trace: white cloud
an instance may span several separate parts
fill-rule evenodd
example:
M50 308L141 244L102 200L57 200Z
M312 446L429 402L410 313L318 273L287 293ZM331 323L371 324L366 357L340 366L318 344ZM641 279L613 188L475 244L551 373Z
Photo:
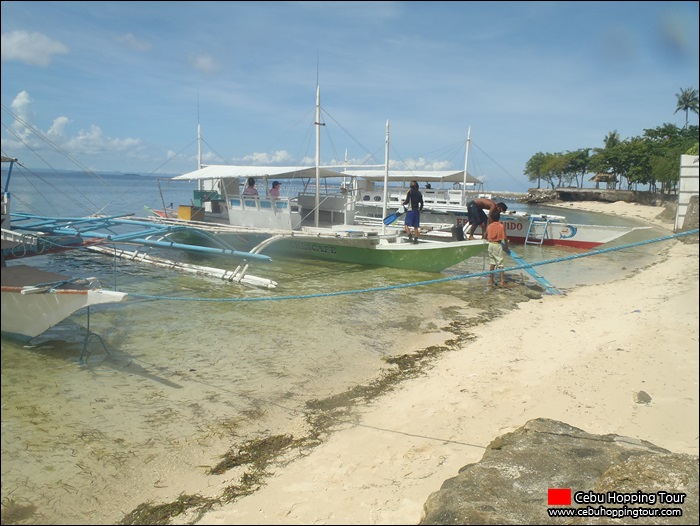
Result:
M115 37L115 40L119 43L123 44L135 51L146 52L151 50L151 46L150 42L143 40L139 39L131 33L126 34Z
M32 101L28 93L24 90L19 93L11 103L11 107L15 114L22 120L29 121L29 109Z
M93 125L86 131L81 129L77 135L67 140L62 146L77 155L95 155L105 153L113 153L117 151L127 151L140 145L140 139L127 138L123 139L112 138L105 136L99 126Z
M200 55L189 58L194 67L199 71L206 74L210 74L214 73L220 69L216 62L214 58L209 55Z
M415 159L408 159L399 163L400 162L390 162L390 166L397 169L408 170L447 170L451 169L451 163L448 161L436 161L430 162L422 157Z
M247 164L249 163L255 165L284 165L290 163L292 156L285 150L279 150L271 154L256 152L243 158L242 161Z
M33 124L33 114L31 110L32 99L26 91L22 91L16 96L11 105L14 121L12 128L17 141L15 145L6 140L4 142L10 150L29 145L33 151L39 152L43 150L52 151L56 148L77 156L88 155L106 155L116 152L132 154L143 146L140 139L128 138L113 138L105 135L99 126L93 125L86 131L81 129L75 136L69 136L68 125L72 122L67 116L61 116L54 119L49 129L45 132Z
M33 115L31 111L31 106L32 100L26 91L21 91L11 103L11 107L14 114L14 119L12 125L13 132L18 139L23 142L27 141L31 135L31 124Z
M47 133L50 136L63 137L65 133L67 125L71 122L66 116L55 118L52 125L49 129Z
M49 65L54 55L61 54L69 54L69 49L65 45L46 36L40 33L31 33L19 30L8 33L2 34L1 39L1 61L17 61L39 66L45 67Z

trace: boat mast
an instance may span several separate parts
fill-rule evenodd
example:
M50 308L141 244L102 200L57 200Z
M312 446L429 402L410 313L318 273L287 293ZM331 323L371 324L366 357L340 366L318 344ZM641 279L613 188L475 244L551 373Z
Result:
M202 142L201 129L201 125L202 124L198 123L198 130L197 134L198 146L198 169L202 169L202 147L201 149Z
M389 121L388 118L386 123L385 146L385 168L384 179L383 202L383 210L382 217L387 217L388 189L388 182L389 160ZM382 234L386 233L386 225L382 222Z
M198 170L201 170L203 166L202 163L202 145L201 124L200 115L199 96L198 92L197 99L197 113L198 127L197 131L198 151ZM199 191L203 190L204 185L203 181L199 178L197 185Z
M467 199L466 188L467 182L468 164L470 144L470 126L468 129L468 135L466 143L466 149L465 164L463 182L461 202L462 206L467 206Z
M320 189L320 128L321 124L320 111L320 86L317 85L316 104L316 119L315 123L316 127L316 157L315 161L316 165L316 175L315 204L314 223L315 227L319 227L319 215L320 197L319 193Z
M201 123L198 122L197 140L198 142L198 169L201 170L202 168L202 144L201 127ZM198 190L202 191L202 186L203 184L201 178L198 181Z

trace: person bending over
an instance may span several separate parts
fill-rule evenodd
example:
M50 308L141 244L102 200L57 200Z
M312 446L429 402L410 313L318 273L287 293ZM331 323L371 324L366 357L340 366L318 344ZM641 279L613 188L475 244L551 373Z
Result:
M499 203L487 198L478 198L469 202L467 206L469 225L466 232L469 240L473 240L477 228L481 225L482 231L482 238L486 238L486 231L490 217L497 211L501 213L505 212L508 207L504 202ZM488 210L489 218L486 214L484 210Z

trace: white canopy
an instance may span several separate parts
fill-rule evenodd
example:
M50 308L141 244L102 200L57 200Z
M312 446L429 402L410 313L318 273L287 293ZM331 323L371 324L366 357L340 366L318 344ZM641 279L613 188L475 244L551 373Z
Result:
M464 182L464 170L458 171L434 171L425 170L395 171L390 170L388 176L389 182L396 181L408 181L413 180L429 182ZM367 180L378 181L383 181L385 176L385 170L348 170L342 172L342 175L362 178ZM482 182L468 174L466 180L467 184L482 184Z
M301 178L314 178L316 175L316 167L264 166L209 165L200 169L174 177L173 180L197 180L231 178L245 178L249 177L260 178L282 178L286 179ZM319 175L321 178L332 177L343 177L344 173L326 168L319 168Z

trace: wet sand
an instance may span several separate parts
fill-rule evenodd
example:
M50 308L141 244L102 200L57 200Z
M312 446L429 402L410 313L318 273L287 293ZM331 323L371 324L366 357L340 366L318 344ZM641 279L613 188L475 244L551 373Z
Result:
M501 316L472 328L474 339L462 344L459 351L442 354L424 376L409 380L360 409L358 416L301 459L275 468L263 487L254 494L210 511L197 522L203 524L418 524L426 498L464 465L479 461L486 446L498 435L512 431L531 419L541 417L559 420L592 433L612 433L646 440L674 452L698 455L698 245L673 240L659 243L660 261L614 282L577 288L562 296L549 296L523 303ZM634 217L672 232L674 219L662 215L662 208L625 203L584 203L561 206ZM635 395L642 390L652 398L649 404L638 404ZM175 521L184 524L189 519L185 515ZM493 288L492 294L505 293Z

